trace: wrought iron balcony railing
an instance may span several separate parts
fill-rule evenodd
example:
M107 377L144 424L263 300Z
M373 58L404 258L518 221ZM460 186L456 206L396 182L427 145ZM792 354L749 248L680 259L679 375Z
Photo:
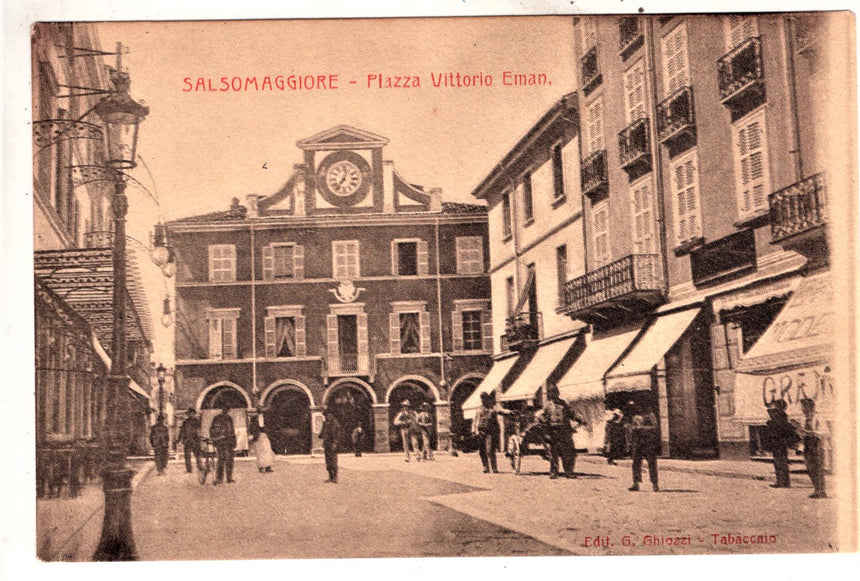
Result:
M581 162L581 184L583 192L587 195L595 194L601 191L605 191L608 185L608 178L606 154L606 149L593 152Z
M649 131L649 118L639 118L633 122L620 132L618 136L620 165L624 169L630 169L636 166L643 165L649 167L651 158Z
M583 91L589 91L600 82L601 76L598 61L598 57L597 46L592 46L581 59L581 79Z
M521 312L507 319L505 332L501 339L501 343L502 351L515 350L519 350L536 344L540 340L542 317L540 313Z
M85 246L88 248L112 248L113 236L113 231L91 231L84 234L84 238Z
M676 139L683 134L695 135L695 116L692 87L686 86L675 91L660 103L657 108L657 130L659 142L669 145Z
M374 374L374 365L375 361L368 351L363 353L340 353L336 355L330 355L324 358L324 363L323 374L329 376L356 375L361 375L365 376Z
M633 50L643 42L643 36L642 29L639 18L634 16L628 16L619 18L619 51L623 56Z
M772 242L776 244L792 236L826 225L826 182L823 174L819 173L769 195Z
M665 293L664 278L660 256L656 254L631 254L566 283L564 289L565 303L563 309L568 315L575 317L582 312L599 305L621 300L643 292L657 293L662 297Z
M751 92L754 97L763 94L763 87L764 73L761 49L761 41L759 37L752 37L743 42L718 60L718 71L720 98L722 102L728 106L732 106Z

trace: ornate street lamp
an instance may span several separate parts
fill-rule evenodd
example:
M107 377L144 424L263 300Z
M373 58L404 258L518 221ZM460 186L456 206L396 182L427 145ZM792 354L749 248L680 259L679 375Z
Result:
M160 362L156 369L157 376L157 380L159 385L158 400L158 412L159 416L163 416L164 406L164 385L166 373L166 368Z
M106 465L102 475L105 501L103 526L100 541L93 558L97 561L116 561L137 560L137 555L131 524L131 482L134 471L125 463L129 440L129 378L125 371L126 355L126 238L125 229L128 204L125 192L128 178L124 172L136 166L136 151L139 125L149 113L149 108L133 100L129 94L130 80L128 73L122 70L122 44L117 43L117 66L109 75L115 90L95 105L94 111L102 119L107 156L106 168L114 183L114 193L111 204L113 213L114 230L112 255L113 265L113 326L111 367L107 382L106 405Z

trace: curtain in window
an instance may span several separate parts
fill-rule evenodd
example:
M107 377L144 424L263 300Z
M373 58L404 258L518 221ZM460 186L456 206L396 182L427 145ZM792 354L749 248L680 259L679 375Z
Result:
M418 353L420 350L420 329L418 313L401 313L400 319L401 353Z
M293 318L289 317L280 317L276 319L275 331L276 341L276 353L278 357L294 357L296 352L295 335L295 322Z

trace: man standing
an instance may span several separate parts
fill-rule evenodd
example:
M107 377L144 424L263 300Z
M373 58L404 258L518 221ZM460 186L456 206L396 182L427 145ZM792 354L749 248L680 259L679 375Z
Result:
M657 455L660 451L660 445L656 415L651 411L639 408L635 410L631 423L631 443L633 484L628 490L633 491L638 491L642 478L642 463L643 459L647 460L650 480L652 484L653 491L659 492L657 460Z
M815 400L809 398L805 398L800 401L805 420L803 441L804 445L804 457L809 475L814 487L814 492L809 498L826 498L823 442L826 436L826 430L823 424L817 416Z
M790 488L790 477L788 453L788 449L796 447L801 439L789 421L785 411L786 405L785 400L776 400L768 408L769 419L766 423L762 436L764 448L772 453L776 482L770 486L774 488Z
M338 461L337 454L341 428L340 424L329 407L324 410L324 421L320 431L319 436L323 442L324 453L326 469L328 473L328 478L325 482L337 483L338 479Z
M362 426L359 423L353 430L351 434L351 438L353 446L354 453L356 457L361 457L364 444L364 431Z
M175 450L177 442L181 441L183 445L184 456L186 469L188 473L192 473L191 456L193 452L198 470L202 469L201 461L200 430L200 422L196 415L196 410L192 407L188 409L186 418L181 425L179 433L173 444Z
M431 444L431 434L433 421L431 412L432 408L431 403L424 402L421 407L421 411L417 415L417 421L422 440L422 449L423 459L431 461L435 460Z
M394 425L400 429L401 438L404 450L406 456L405 461L410 462L410 442L418 462L422 461L418 448L418 422L417 413L412 409L409 399L402 402L401 408L394 420Z
M582 423L579 419L575 418L566 402L560 398L558 387L549 384L546 389L547 401L543 409L542 420L546 427L550 443L550 479L558 479L559 458L560 456L566 478L576 478L575 470L575 463L576 453L572 438L574 432L571 422L576 421Z
M497 413L494 409L495 399L493 395L485 392L480 395L482 406L477 412L472 425L472 432L479 437L479 454L483 467L483 473L498 473L496 457L496 453L500 431Z
M165 423L165 418L162 414L158 415L156 423L152 426L149 438L154 451L156 468L159 476L164 474L168 459L168 454L170 442L169 431Z
M216 478L213 484L217 485L222 483L226 471L227 482L232 483L236 481L232 478L234 450L236 445L236 438L234 424L233 420L229 413L229 408L226 404L221 407L222 412L214 417L209 430L210 438L215 444L217 455L217 461Z

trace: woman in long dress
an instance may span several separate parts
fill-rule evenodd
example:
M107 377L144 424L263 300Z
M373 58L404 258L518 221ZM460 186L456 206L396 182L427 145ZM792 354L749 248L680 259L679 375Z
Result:
M274 472L272 467L274 460L274 455L270 441L264 427L260 426L257 430L252 441L254 446L257 467L260 472Z

